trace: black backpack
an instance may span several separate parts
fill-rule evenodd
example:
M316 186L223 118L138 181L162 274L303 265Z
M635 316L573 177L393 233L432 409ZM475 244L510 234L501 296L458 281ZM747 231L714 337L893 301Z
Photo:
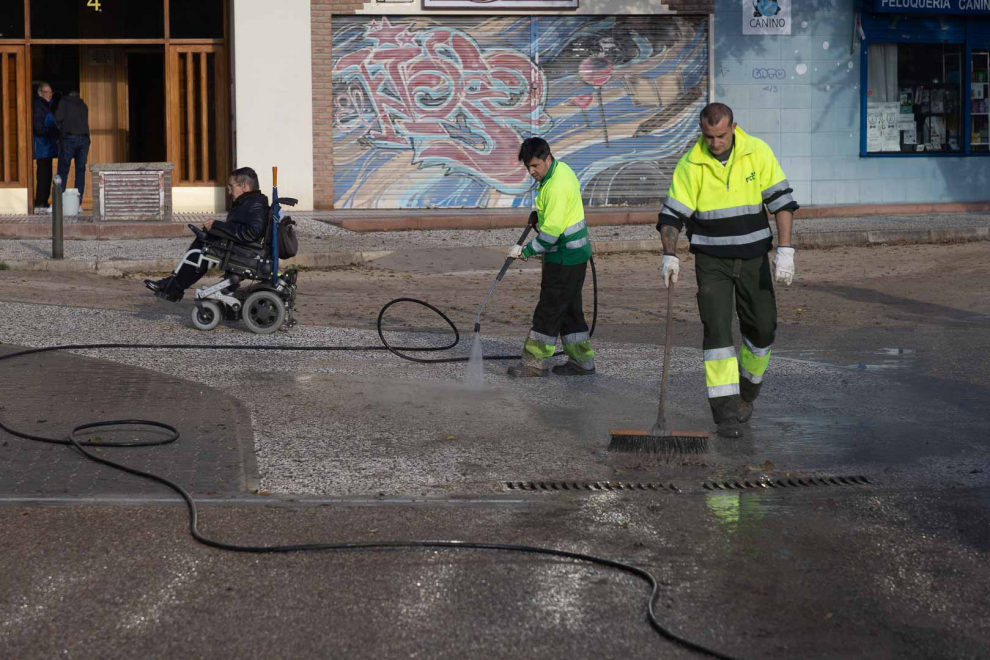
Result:
M287 216L278 223L278 237L279 259L289 259L295 256L298 252L298 239L294 227L296 223L291 217Z

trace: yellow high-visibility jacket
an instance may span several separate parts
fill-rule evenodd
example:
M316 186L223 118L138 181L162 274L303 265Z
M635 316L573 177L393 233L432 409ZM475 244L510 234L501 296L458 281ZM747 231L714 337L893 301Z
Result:
M592 249L584 214L579 181L572 169L562 161L554 159L548 172L539 185L535 203L538 216L538 235L527 244L522 254L525 259L535 255L543 255L545 263L554 263L569 266L586 263L592 257Z
M699 138L695 146L681 158L675 169L668 195L659 214L657 230L668 224L680 230L686 225L692 252L699 252L718 257L748 259L764 255L772 249L772 234L764 205L772 213L795 210L800 208L792 196L792 190L772 150L764 141L748 135L738 127L734 130L734 145L728 162L724 165L710 153L703 136Z

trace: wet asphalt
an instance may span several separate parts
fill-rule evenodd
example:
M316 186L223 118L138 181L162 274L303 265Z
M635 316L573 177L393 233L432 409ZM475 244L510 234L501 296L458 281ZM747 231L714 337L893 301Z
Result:
M918 316L910 330L781 327L770 372L744 439L712 440L708 453L684 457L609 453L609 428L652 426L662 349L653 324L601 328L596 337L600 373L586 380L510 381L503 361L488 361L480 389L465 382L466 364L414 364L380 351L291 352L90 350L0 362L0 421L33 433L58 436L79 423L106 418L157 419L180 429L180 442L162 448L101 450L100 455L177 479L200 501L200 530L211 538L239 544L330 543L422 539L527 544L607 557L645 568L659 579L658 618L680 635L738 658L982 658L990 656L990 440L986 382L974 374L990 374L988 318L890 300L890 313ZM194 657L506 658L530 655L549 657L704 657L654 632L645 618L646 584L620 571L569 560L503 550L371 549L274 555L232 553L204 547L190 537L185 509L168 489L88 463L70 448L38 445L0 433L0 658ZM269 338L250 336L236 324L199 334L174 307L144 314L0 302L0 348L105 342L329 346L378 344L376 333L344 328L300 326ZM673 428L713 430L703 398L699 324L676 323L667 418ZM397 310L388 340L405 345L441 344L445 338L421 330L420 317ZM486 355L518 353L518 338L482 336ZM98 429L86 437L127 439L137 431ZM469 342L452 353L467 356Z

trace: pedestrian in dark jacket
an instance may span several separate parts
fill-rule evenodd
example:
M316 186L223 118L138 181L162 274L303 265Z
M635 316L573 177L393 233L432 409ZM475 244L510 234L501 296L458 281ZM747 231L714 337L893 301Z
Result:
M90 145L88 114L88 107L80 97L78 92L72 91L62 98L55 113L55 118L58 124L60 133L60 143L58 157L58 174L62 181L63 190L67 185L67 178L71 161L75 159L75 187L79 192L81 198L84 192L86 176L86 167Z
M267 224L270 209L268 199L259 189L259 182L256 172L251 168L245 167L232 171L226 188L234 200L225 220L208 220L203 227L213 236L233 239L240 243L256 243L262 240ZM208 271L205 263L198 268L183 262L171 276L158 280L144 280L145 286L167 300L174 302L181 300L185 291L199 280ZM190 246L188 250L199 250L205 244L197 238Z
M34 209L35 213L50 211L48 200L51 192L52 182L53 160L58 154L58 129L52 107L53 90L47 82L41 82L37 89L37 94L33 102L33 151L34 157L37 161L36 184L36 190L34 198Z

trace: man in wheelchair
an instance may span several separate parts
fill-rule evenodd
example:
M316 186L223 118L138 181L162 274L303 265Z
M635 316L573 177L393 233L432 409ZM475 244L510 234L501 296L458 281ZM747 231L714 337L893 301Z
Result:
M192 319L193 325L200 330L212 330L223 320L242 320L251 332L265 334L292 327L297 275L297 269L291 267L283 273L279 268L280 260L294 257L298 246L292 226L294 222L282 212L282 205L294 206L297 199L279 197L277 187L273 186L272 207L260 191L257 175L251 168L239 168L230 175L227 188L235 201L225 221L208 221L203 229L189 225L196 237L171 276L158 280L145 280L145 285L160 297L173 302L181 300L186 290L199 280L212 266L224 273L222 282L196 290ZM277 172L273 167L273 181L277 180Z
M238 252L261 251L260 243L264 240L269 212L268 198L259 189L259 180L253 168L245 167L233 171L228 180L227 189L233 199L233 204L224 221L208 220L204 225L206 236L196 238L190 246L182 262L173 274L160 280L144 280L145 285L163 299L173 302L181 301L185 291L203 277L209 267L209 261L196 257L212 247L223 249L223 245L232 243L241 248Z

